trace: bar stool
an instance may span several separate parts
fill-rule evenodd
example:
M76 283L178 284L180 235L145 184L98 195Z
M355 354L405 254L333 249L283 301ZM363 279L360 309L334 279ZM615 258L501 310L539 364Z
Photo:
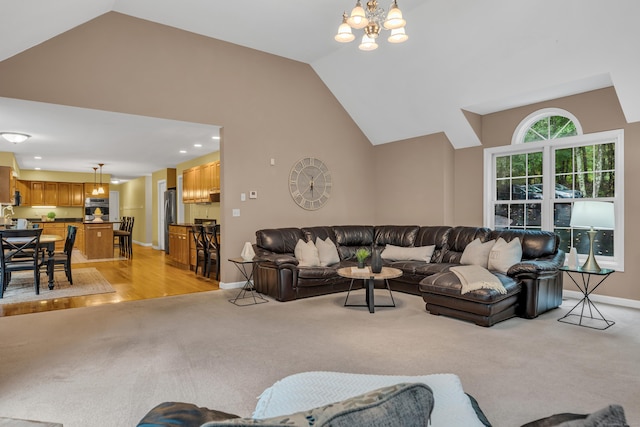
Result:
M126 216L122 218L122 221L118 230L114 230L114 237L118 237L119 243L120 255L125 256L128 258L132 258L132 232L134 221L134 217Z

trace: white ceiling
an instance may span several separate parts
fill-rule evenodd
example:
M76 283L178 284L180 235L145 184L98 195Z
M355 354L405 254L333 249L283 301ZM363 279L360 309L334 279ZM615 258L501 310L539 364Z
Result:
M0 30L0 61L5 59L111 10L260 50L310 64L374 145L443 131L456 149L481 143L465 119L462 110L483 114L614 85L628 122L640 121L640 56L636 54L640 33L640 2L629 0L606 2L599 0L540 0L532 2L505 0L397 0L407 22L408 42L392 46L382 37L378 51L360 52L355 41L345 46L332 40L344 11L349 12L356 0L78 0L31 0L0 3L0 16L4 17ZM29 104L0 98L0 131L18 130L35 135L39 132L57 144L57 152L82 160L84 170L99 161L109 164L114 175L133 178L176 163L175 150L147 150L155 144L169 143L173 148L177 139L187 146L195 139L206 137L206 126L116 114L40 105L33 109ZM80 122L110 123L104 135L104 153L83 150L88 130L95 139L96 127L79 127ZM137 144L147 148L125 166L118 150ZM35 164L15 146L21 167L28 169ZM35 130L32 109L41 114L43 128ZM108 135L120 129L120 118L123 124L120 135ZM66 170L78 170L68 162ZM390 0L379 3L386 9ZM35 137L29 143L33 148Z

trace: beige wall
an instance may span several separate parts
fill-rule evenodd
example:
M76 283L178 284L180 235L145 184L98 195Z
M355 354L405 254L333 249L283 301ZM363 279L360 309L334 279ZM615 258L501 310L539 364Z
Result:
M222 259L238 255L245 241L254 241L257 228L270 227L351 223L356 213L360 222L373 223L373 181L357 179L370 173L373 156L371 145L309 65L116 13L110 12L0 63L0 96L223 126L221 133L221 169L222 193L220 218L224 240L222 246ZM333 173L334 186L331 199L324 208L313 212L305 211L294 204L288 192L287 180L292 163L305 156L315 156L324 160ZM222 282L241 281L241 276L226 262L222 267ZM127 196L122 198L123 213L141 204ZM240 202L239 194L252 190L258 191L258 199ZM241 209L241 217L231 217L233 208ZM139 214L133 236L137 240ZM275 166L270 165L270 158L275 159ZM138 185L133 181L122 186Z
M449 141L443 133L442 133L381 145L375 147L375 165L363 179L372 179L375 183L375 224L381 224L452 225L454 221L453 213L452 180L454 168L454 150Z
M149 243L151 238L147 237L150 219L150 214L146 205L147 195L148 177L141 177L119 185L120 216L130 216L134 217L134 223L132 240L141 243Z

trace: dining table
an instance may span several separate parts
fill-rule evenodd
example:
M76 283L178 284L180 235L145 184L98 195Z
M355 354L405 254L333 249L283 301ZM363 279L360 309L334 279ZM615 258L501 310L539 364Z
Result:
M66 239L62 236L54 234L42 234L40 237L40 246L46 249L46 260L48 280L48 287L51 291L54 287L54 270L53 265L50 264L50 261L54 255L56 242L64 241L62 240ZM8 239L8 240L16 242L24 241L27 238L13 237Z

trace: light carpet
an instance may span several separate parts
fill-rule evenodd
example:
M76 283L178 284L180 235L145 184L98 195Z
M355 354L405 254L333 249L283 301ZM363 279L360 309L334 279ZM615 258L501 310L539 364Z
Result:
M53 299L104 293L115 292L115 290L96 268L81 268L72 270L74 285L70 285L63 270L54 272L54 289L49 290L48 285L48 278L46 274L41 274L40 287L40 294L36 296L35 292L34 281L32 272L22 272L12 273L12 278L3 296L0 300L0 304L9 304Z
M164 401L181 401L250 417L262 392L281 378L300 372L321 371L398 375L425 375L450 372L459 376L465 391L474 396L495 427L515 427L536 419L560 412L589 413L615 402L624 406L629 425L640 426L640 370L637 363L640 350L640 311L600 304L600 311L617 323L605 332L557 322L576 302L570 299L560 307L532 320L513 318L488 328L442 316L428 315L421 297L395 292L396 308L377 308L374 315L359 307L343 307L345 292L283 303L270 300L267 304L239 307L228 302L238 290L225 290L0 318L0 416L57 421L68 427L134 426L153 406ZM351 297L364 303L364 292L358 291ZM375 295L377 303L386 303L383 293Z

